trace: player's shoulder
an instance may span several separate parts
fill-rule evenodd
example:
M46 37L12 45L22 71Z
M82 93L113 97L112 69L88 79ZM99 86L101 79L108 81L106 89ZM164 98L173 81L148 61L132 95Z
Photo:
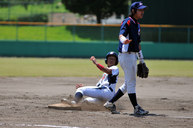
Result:
M119 74L119 68L116 66L111 66L110 68L112 71L112 75L114 76L118 76Z
M130 17L125 18L122 22L122 24L125 23L127 23L130 19L131 21Z
M128 17L128 22L131 23L140 25L140 23L132 18L133 17Z
M113 70L120 69L118 67L114 65L114 66L109 67L109 69L115 69Z
M122 21L121 25L126 25L130 26L131 22L132 22L132 18L130 17L128 17Z
M130 18L132 17L128 17L124 19L127 21L132 19Z

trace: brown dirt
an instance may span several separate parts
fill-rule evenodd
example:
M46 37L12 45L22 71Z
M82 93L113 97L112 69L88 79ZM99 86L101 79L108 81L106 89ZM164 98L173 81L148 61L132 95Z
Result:
M15 128L19 127L26 128L41 128L45 127L64 128L80 127L99 128L145 128L193 128L193 78L177 77L150 77L147 79L137 79L137 95L139 104L145 109L149 110L150 114L146 116L137 117L133 115L133 109L127 95L126 94L116 102L117 108L122 114L112 114L101 106L87 106L81 111L48 109L48 105L60 102L61 98L66 98L72 95L74 95L76 83L83 83L87 85L95 85L99 78L73 77L39 77L35 78L27 77L0 77L0 127L5 128ZM123 78L119 78L117 89L122 84L124 80Z

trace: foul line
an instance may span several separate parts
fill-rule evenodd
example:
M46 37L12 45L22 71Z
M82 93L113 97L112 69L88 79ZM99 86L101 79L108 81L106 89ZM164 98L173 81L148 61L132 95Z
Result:
M188 119L193 119L193 117L183 116L169 116L167 117L175 118Z
M64 126L51 125L47 125L33 124L15 124L1 123L0 121L0 126L6 126L7 125L11 126L24 127L41 127L54 128L83 128L83 127L78 127ZM84 128L88 128L89 127L85 127Z

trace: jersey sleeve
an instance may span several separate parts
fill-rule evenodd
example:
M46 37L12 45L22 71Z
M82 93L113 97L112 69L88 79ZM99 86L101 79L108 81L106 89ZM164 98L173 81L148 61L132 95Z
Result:
M120 30L119 35L122 35L127 36L128 32L128 28L130 25L130 21L132 20L128 19L130 20L125 20L122 22Z
M112 69L112 75L115 76L119 75L119 68L117 66L113 66L108 69Z

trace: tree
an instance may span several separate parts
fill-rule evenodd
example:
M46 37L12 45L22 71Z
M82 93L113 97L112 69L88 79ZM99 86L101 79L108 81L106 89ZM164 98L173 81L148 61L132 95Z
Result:
M23 5L26 10L28 9L28 5L32 4L33 6L33 4L46 3L53 4L54 0L20 0L20 1Z
M110 16L114 13L119 15L122 14L127 14L128 10L127 0L62 0L62 3L65 5L66 9L70 10L71 12L78 13L81 15L88 14L92 14L96 15L97 19L97 23L101 23L101 19L104 18L106 18Z
M8 7L16 5L20 5L25 6L23 7L27 10L28 9L28 5L32 4L36 4L43 3L53 4L54 0L0 0L0 7Z

